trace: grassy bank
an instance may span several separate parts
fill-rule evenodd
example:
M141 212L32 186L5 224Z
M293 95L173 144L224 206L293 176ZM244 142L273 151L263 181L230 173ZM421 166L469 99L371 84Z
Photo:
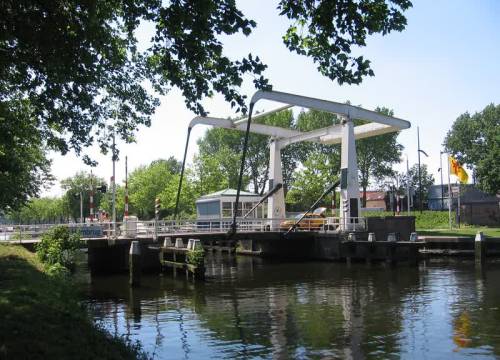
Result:
M416 229L420 235L463 236L474 236L478 231L482 231L487 236L496 237L500 237L500 227L494 227L474 226L463 224L459 230L455 221L455 213L452 213L452 223L453 229L449 230L449 216L447 211L430 211L428 210L421 213L417 211L412 211L411 215L416 217ZM375 216L392 216L393 212L381 211L370 211L362 213L366 217ZM408 213L405 212L400 215L405 215Z
M439 229L448 228L449 225L448 212L436 211L424 211L421 213L417 211L412 211L410 216L415 216L416 220L416 230L433 229ZM368 212L363 212L363 216L367 217L372 216L392 216L394 212L380 211L366 211ZM452 214L452 223L455 227L455 221L454 214ZM403 215L407 215L407 211L400 214Z
M418 231L418 235L425 235L446 236L461 236L474 237L479 230L487 237L500 237L500 228L484 227L472 227L466 226L468 227L462 227L459 229L451 229L453 230L446 229L442 229L422 230Z
M135 348L99 329L94 325L84 309L78 302L78 296L70 282L57 276L49 276L36 256L18 245L0 245L0 359L134 359L144 356Z

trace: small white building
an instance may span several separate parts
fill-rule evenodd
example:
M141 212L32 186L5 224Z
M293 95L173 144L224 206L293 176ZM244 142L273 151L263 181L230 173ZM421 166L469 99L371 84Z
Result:
M198 222L205 220L224 220L229 221L233 218L234 212L234 204L236 200L236 194L237 190L233 189L226 189L205 195L201 197L196 201L197 217ZM240 191L240 195L237 213L237 217L242 217L256 205L261 200L261 196L257 194L244 191ZM267 208L267 204L265 201L256 208L253 213L248 215L247 219L261 219L266 218Z

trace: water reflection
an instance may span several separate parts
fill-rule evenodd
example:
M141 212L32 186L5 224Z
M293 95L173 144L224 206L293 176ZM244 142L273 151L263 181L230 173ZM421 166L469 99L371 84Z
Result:
M419 267L389 267L381 265L322 263L294 263L282 264L249 257L231 257L218 255L208 261L206 282L193 282L168 274L143 278L141 288L129 288L127 276L97 277L89 288L89 300L94 318L112 332L141 342L146 350L156 358L195 359L204 358L341 358L364 359L395 358L457 358L481 355L487 357L500 356L499 300L500 291L494 280L500 278L500 264L492 263L477 272L472 261L445 261L421 263Z

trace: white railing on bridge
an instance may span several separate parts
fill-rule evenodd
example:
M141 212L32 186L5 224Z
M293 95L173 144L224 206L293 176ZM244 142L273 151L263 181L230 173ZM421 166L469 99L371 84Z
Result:
M62 225L67 226L73 231L80 231L82 238L150 237L181 233L216 233L227 232L231 229L232 221L228 219L213 219L193 220L180 220L142 221L130 220L123 222L119 222L115 225L111 222L74 223L64 224L11 225L0 225L0 240L12 241L37 240L48 230L53 227ZM361 217L343 219L336 217L328 218L305 218L296 226L295 231L335 231L339 229L350 231L366 230L366 219ZM279 219L269 219L237 219L237 231L251 232L278 231L285 232L296 222L297 218Z

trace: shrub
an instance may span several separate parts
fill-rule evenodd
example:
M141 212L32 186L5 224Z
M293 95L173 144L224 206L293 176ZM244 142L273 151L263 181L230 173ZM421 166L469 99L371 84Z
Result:
M194 250L188 251L187 256L187 263L196 266L203 266L204 264L204 250L202 249L196 249Z
M59 263L55 263L57 264L49 265L47 267L46 272L48 275L60 278L67 278L70 274L70 273L69 269Z
M47 265L49 269L53 268L52 272L61 272L60 268L61 266L70 271L74 270L75 265L74 261L76 253L81 246L80 235L77 233L71 233L67 226L58 226L51 229L44 234L40 243L36 247L37 255L42 262Z

